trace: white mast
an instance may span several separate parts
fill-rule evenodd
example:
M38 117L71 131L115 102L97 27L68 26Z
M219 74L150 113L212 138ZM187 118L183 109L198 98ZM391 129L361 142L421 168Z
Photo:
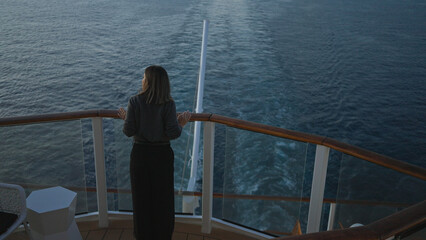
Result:
M208 20L203 20L203 27L202 44L200 62L200 68L198 82L197 99L195 113L203 113L203 103L204 85L205 73L206 51L207 44L208 28L209 24ZM200 133L201 127L201 122L196 120L194 130L194 138L192 154L192 158L190 178L188 184L187 191L194 191L195 187L195 183L197 178L197 172L199 156ZM188 212L192 213L194 209L195 205L195 197L184 197L183 206L183 212Z

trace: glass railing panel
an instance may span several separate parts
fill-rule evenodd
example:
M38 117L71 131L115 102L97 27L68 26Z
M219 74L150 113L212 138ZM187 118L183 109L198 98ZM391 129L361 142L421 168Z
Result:
M296 223L300 219L301 213L303 185L307 150L307 144L305 143L227 127L226 135L225 159L223 181L223 198L222 215L223 219L256 229L280 235L290 234Z
M358 223L366 225L426 199L426 182L416 178L357 158L349 155L343 154L340 170L338 188L336 199L336 211L334 229L346 228Z
M77 193L77 205L76 214L81 213L88 212L88 206L86 188L86 178L83 148L82 129L80 120L66 121L0 127L0 182L19 184L25 188L27 196L34 190L56 186L61 186Z
M132 211L132 201L130 177L130 157L132 146L132 138L128 138L122 131L123 125L123 121L119 119L113 119L113 124L114 134L113 138L114 146L116 180L117 210L124 211ZM178 194L183 191L187 191L188 182L191 168L191 156L193 136L193 123L189 123L183 130L181 136L177 139L171 141L171 146L174 152L175 159L174 164L175 205L175 213L183 213L182 204L183 194ZM201 165L197 167L200 169Z
M193 197L193 194L189 193L185 196L181 193L188 191L188 185L190 177L191 172L192 158L193 144L194 138L194 129L195 123L190 121L183 129L181 136L177 139L171 141L171 145L173 149L175 157L174 168L174 177L175 199L175 212L178 213L190 212L190 210L184 208L184 197L186 201L189 200L199 201L199 197ZM201 154L198 160L197 174L197 179L200 179L202 172L202 156ZM200 191L199 185L196 184L193 191ZM200 139L200 147L200 151L202 148L202 141Z
M130 157L132 146L132 138L127 137L122 131L123 125L123 120L119 119L113 119L114 139L115 156L116 162L115 164L116 168L116 174L117 196L117 201L118 205L117 210L124 211L132 211L132 197L131 193L130 172Z

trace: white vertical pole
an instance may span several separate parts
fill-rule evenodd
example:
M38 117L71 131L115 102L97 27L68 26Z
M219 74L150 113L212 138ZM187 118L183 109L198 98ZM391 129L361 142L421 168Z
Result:
M204 87L205 71L206 53L208 30L209 22L206 20L204 20L203 25L203 29L202 44L200 62L200 67L198 83L197 100L195 112L198 113L203 113L203 103ZM200 134L201 126L201 122L197 121L196 120L194 128L194 140L192 152L192 160L191 167L190 178L187 189L189 191L193 191L195 187L196 177L197 179L197 173L199 154ZM195 197L184 197L183 202L183 212L193 212Z
M336 208L336 203L331 203L330 205L329 218L328 222L327 231L333 230L333 227L335 218Z
M203 157L203 178L202 201L202 233L210 234L212 226L211 223L212 216L213 196L213 180L214 158L214 152L215 124L211 122L205 122L204 130Z
M107 193L106 180L105 161L104 152L103 131L102 118L96 117L97 118L92 118L93 138L95 165L96 182L97 196L98 209L99 217L99 227L103 228L108 227L108 216Z
M329 148L321 145L317 145L315 159L314 169L312 183L311 195L309 208L307 228L307 233L318 232L320 227L322 208L325 186L329 153Z
M208 36L208 29L209 23L206 19L203 22L203 29L202 44L200 62L200 69L198 82L197 101L196 110L195 108L196 113L201 113L203 110L203 103L204 85L205 73L206 63L205 65L206 59L206 51Z

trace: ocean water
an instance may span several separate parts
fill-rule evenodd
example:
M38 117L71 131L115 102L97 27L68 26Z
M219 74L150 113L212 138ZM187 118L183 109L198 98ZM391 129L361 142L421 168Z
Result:
M241 0L237 1L215 0L160 0L78 0L68 1L46 0L1 0L0 5L0 117L5 117L95 109L116 109L127 105L128 98L139 90L144 68L152 64L163 65L169 73L178 111L193 110L201 44L202 22L205 18L210 21L207 56L204 111L285 128L329 137L426 168L426 3L421 0L406 1L292 0ZM218 127L215 185L216 191L247 194L309 196L309 176L312 172L312 146ZM375 181L368 165L353 165L349 158L332 152L326 196L334 198L363 198L356 189L348 190L342 183L358 178ZM233 214L231 210L250 206L262 216L258 219L276 218L277 208L284 209L282 213L302 218L305 210L301 204L287 208L278 204L271 206L223 201L216 214L248 225L259 226L258 222L250 223L251 216L242 216L240 212ZM425 188L412 187L412 180L401 177L387 177L368 193L374 192L390 201L396 197L386 190L394 187L405 190L398 196L410 196L408 202L425 199ZM187 148L190 126L185 134L176 144L176 188L180 187L180 171L189 154ZM83 155L90 155L90 124L82 122L81 129L76 125L71 127L82 132ZM16 145L14 129L2 130L2 145ZM113 147L119 122L106 123L109 144ZM3 160L1 169L13 168L11 162ZM240 156L231 150L240 148L247 151ZM111 155L117 154L126 155L126 150L113 150ZM2 152L3 159L13 151L8 148ZM81 163L83 169L94 168L87 163ZM261 226L262 229L281 228L274 226ZM93 183L93 176L86 176L88 182ZM274 212L269 216L260 214L269 211ZM122 166L111 159L111 164ZM378 177L389 175L386 171Z

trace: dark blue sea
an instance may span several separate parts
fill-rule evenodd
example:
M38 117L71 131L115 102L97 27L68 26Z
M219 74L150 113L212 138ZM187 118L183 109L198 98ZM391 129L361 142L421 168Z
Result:
M362 0L241 0L237 1L215 0L18 0L1 0L0 5L0 117L6 117L96 109L116 109L126 106L128 99L140 89L144 68L153 64L163 65L169 74L178 111L193 110L199 68L203 19L210 21L208 41L204 104L203 111L328 137L426 168L426 2L422 0L384 0L380 1ZM216 139L215 192L274 196L309 197L315 146L217 126ZM88 186L94 184L90 120L73 123L0 128L0 180L27 181L18 177L23 172L16 169L25 168L25 177L43 182L47 175L56 176L65 185L71 181L66 177L71 169L83 169L83 180ZM426 185L422 181L331 151L325 198L412 203L426 199ZM290 231L296 219L306 222L307 204L254 200L216 200L215 216L264 230ZM110 186L126 186L128 158L131 142L120 134L120 120L104 120ZM186 188L192 139L192 125L188 125L181 139L173 143L176 152L175 185L177 190ZM350 206L358 212L374 212L378 214L348 221L348 208L339 209L341 223L348 225L353 221L371 221L401 208L387 207L371 209ZM127 206L124 200L112 195L113 209ZM39 163L42 158L60 159L52 154L59 149L63 161ZM53 145L60 138L66 144L75 141L74 149ZM69 167L75 152L79 162ZM24 148L22 138L34 142ZM283 216L291 216L289 222L283 223ZM50 136L55 140L41 141ZM323 218L327 218L328 205Z

